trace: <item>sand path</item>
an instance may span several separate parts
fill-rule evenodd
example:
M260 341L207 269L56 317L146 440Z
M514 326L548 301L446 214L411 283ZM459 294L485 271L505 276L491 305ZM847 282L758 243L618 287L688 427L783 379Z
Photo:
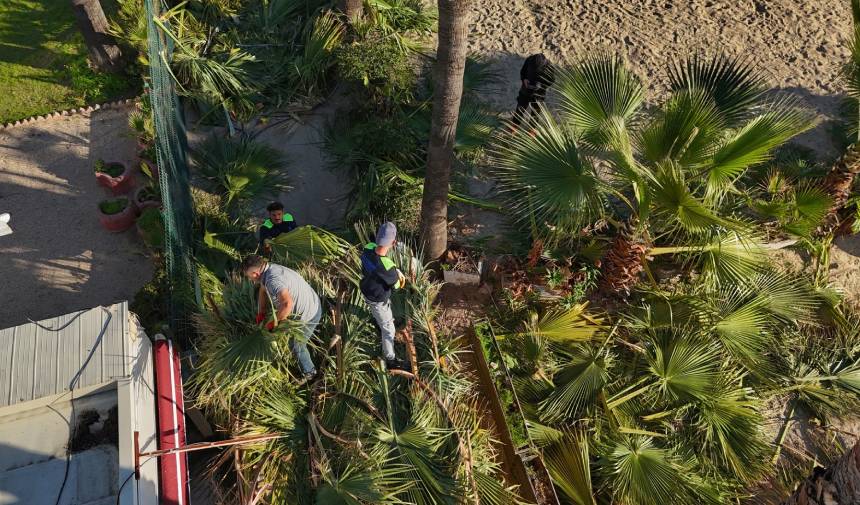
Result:
M0 131L0 212L10 212L13 234L0 237L0 328L18 325L30 318L36 320L133 298L135 293L152 277L152 261L144 255L144 249L133 228L123 233L113 234L102 229L98 221L97 204L108 195L95 181L92 166L97 159L133 163L136 159L135 139L127 133L127 109L119 110L103 110L45 121Z

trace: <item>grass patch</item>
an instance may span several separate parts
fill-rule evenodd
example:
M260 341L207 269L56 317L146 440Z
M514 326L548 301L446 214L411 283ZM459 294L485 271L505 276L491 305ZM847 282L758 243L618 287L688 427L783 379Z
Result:
M129 93L135 83L126 77L93 72L86 64L86 47L75 23L71 3L67 0L3 0L0 4L0 90L0 122L6 122L55 111L113 99ZM114 8L113 2L102 2L107 12Z

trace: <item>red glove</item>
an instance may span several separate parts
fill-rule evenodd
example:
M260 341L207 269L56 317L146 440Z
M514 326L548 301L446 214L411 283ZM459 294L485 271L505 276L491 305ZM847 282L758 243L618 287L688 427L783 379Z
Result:
M255 323L258 324L262 323L264 321L265 317L265 313L263 312L258 312L256 316L256 318Z
M274 330L276 324L274 320L270 320L266 325L266 329L270 331L270 332Z

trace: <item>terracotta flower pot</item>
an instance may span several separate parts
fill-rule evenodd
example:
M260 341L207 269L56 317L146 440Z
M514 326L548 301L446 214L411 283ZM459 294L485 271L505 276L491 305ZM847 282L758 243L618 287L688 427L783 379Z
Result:
M133 201L139 212L140 213L149 208L161 208L161 200L156 196L146 194L150 191L150 188L146 186L142 186L135 191Z
M130 228L134 224L138 214L138 210L131 200L127 197L116 198L118 199L104 200L98 205L99 219L102 226L107 230L115 233L122 232ZM114 203L124 207L119 212L111 212L106 208L111 206Z
M113 176L106 172L100 171L95 171L95 176L99 184L106 188L110 189L113 195L119 195L127 193L134 187L135 183L134 170L124 164L116 162L105 163L106 170L112 167L123 167L119 175Z

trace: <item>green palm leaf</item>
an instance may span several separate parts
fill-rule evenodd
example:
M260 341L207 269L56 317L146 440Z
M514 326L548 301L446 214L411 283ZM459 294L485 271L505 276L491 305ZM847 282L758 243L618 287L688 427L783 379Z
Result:
M715 103L717 108L728 124L733 125L747 117L750 110L762 97L767 88L765 82L749 63L739 59L720 55L710 58L695 55L670 67L670 84L673 91L701 91Z
M697 254L698 267L706 279L716 280L718 284L744 283L765 268L769 261L765 251L757 237L737 231L715 233L712 238Z
M284 234L279 235L270 241L274 258L279 259L282 264L297 264L312 261L322 265L330 263L342 257L351 246L350 244L333 234L325 230L311 226L302 226Z
M642 155L649 161L655 164L660 164L673 160L683 166L691 166L705 163L711 157L716 142L722 134L725 125L716 105L706 94L698 90L678 92L670 98L660 113L639 135L638 141Z
M672 164L662 167L656 175L654 182L649 186L652 203L659 209L659 216L665 220L670 228L678 228L690 233L701 233L717 227L729 228L733 226L731 222L719 216L691 193L685 180L682 172L676 165Z
M571 361L554 374L553 379L555 386L549 396L538 405L543 418L554 422L575 420L603 389L610 380L609 371L612 365L612 358L604 353L602 349L595 346L577 346L578 352Z
M790 233L802 237L808 237L818 228L828 211L832 206L833 198L821 188L809 185L804 185L794 188L792 204L787 206L793 211L793 215L783 225L784 229Z
M763 162L769 159L771 151L793 137L811 128L815 124L811 115L787 104L776 104L766 112L753 118L719 146L707 168L706 192L710 196L721 194L728 190L731 184L735 180L749 167Z
M348 465L342 471L335 473L329 464L324 464L321 474L324 483L316 490L316 505L362 505L367 503L382 504L396 504L401 502L395 498L397 494L405 490L406 485L396 481L396 475L406 469L396 465L387 465L380 469L362 468L352 465Z
M588 302L575 305L565 310L547 312L534 324L528 326L527 333L533 335L552 340L563 342L592 340L597 334L603 330L602 319L591 315L587 311Z
M695 403L693 422L700 435L691 442L693 450L703 454L720 468L739 478L743 482L752 482L763 474L767 469L767 456L769 445L765 440L762 428L763 420L760 410L760 404L752 396L751 390L740 385L740 377L730 371L725 371L709 394Z
M604 456L597 462L603 478L605 491L612 496L613 502L622 505L650 505L657 504L696 505L713 502L712 492L698 482L690 464L683 461L669 450L657 447L651 438L643 436L625 436L607 447Z
M670 402L706 397L718 374L719 353L716 347L693 336L688 336L684 333L693 333L693 329L674 329L669 331L658 331L648 354L649 370L656 380L654 384L657 395Z
M588 438L581 433L567 435L560 441L544 449L544 462L554 485L558 488L576 505L596 505L592 489L589 443Z
M755 363L759 361L769 339L766 332L768 325L771 321L765 309L763 301L749 296L748 290L738 288L733 286L722 293L717 305L718 312L715 317L714 331L725 347L735 356L743 362L750 363Z
M498 137L492 149L495 165L495 175L499 182L500 191L507 199L514 216L528 226L536 221L540 226L538 231L545 230L544 223L549 223L565 231L576 230L599 217L604 212L605 196L609 189L601 179L591 161L584 156L579 147L577 138L571 130L560 125L545 111L539 115L533 136L521 133L511 135L503 134Z
M855 25L850 46L850 60L842 67L841 76L847 88L847 92L852 98L856 99L860 98L860 25Z
M493 505L518 505L524 503L514 491L515 488L506 488L503 481L498 476L480 471L475 471L474 476L475 482L478 493L478 501L480 504Z
M644 88L642 82L627 67L618 56L600 55L588 58L569 69L561 71L556 87L561 97L560 108L573 126L589 144L601 147L612 145L619 135L623 135L626 124L631 120L644 99Z
M215 183L224 196L227 206L234 205L238 202L274 197L288 188L287 177L284 171L285 163L280 152L265 144L256 142L246 137L232 139L213 135L192 153L198 169L203 176Z

